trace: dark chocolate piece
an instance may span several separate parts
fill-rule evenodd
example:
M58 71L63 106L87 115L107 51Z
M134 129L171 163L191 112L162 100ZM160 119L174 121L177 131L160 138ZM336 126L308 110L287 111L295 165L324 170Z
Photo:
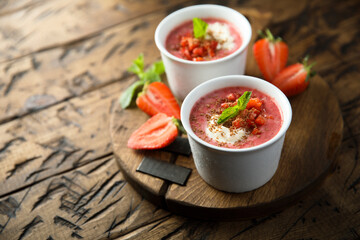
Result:
M191 155L191 151L188 139L186 138L181 137L177 137L174 142L164 148L163 149L163 150L174 153L184 155L189 157Z
M142 161L138 167L136 171L137 171L151 175L162 179L167 180L180 185L184 186L192 170L188 168L180 166L150 157L144 157Z

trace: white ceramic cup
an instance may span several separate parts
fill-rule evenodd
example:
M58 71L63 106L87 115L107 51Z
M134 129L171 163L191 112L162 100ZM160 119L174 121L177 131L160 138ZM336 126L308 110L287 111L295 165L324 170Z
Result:
M241 75L233 75L216 78L205 82L193 89L184 100L181 109L181 120L184 127L187 132L196 168L201 177L210 185L220 190L231 192L244 192L253 190L260 187L270 180L275 173L277 169L281 153L286 132L290 124L292 116L292 111L291 106L287 98L278 88L266 81L258 78ZM218 89L232 86L241 86L256 89L264 93L273 98L279 109L283 120L282 125L278 133L270 140L262 144L253 147L241 149L233 149L215 146L200 139L192 130L190 124L190 113L195 103L203 96Z
M178 100L182 101L189 92L195 87L206 80L225 75L244 74L248 46L251 38L252 32L250 24L244 16L238 12L230 8L218 5L204 4L184 8L172 13L162 20L155 31L155 42L161 54L170 88ZM196 62L182 59L175 56L168 52L165 47L165 43L168 35L173 29L185 22L191 20L196 17L199 18L213 18L222 19L233 24L239 33L242 40L242 45L234 52L226 57L210 61L202 61Z

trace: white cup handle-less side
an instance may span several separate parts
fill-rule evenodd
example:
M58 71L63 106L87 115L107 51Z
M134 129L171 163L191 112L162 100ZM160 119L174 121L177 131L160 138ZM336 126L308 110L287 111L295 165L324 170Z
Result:
M241 157L237 154L220 152L213 149L206 149L207 147L198 143L189 136L189 140L195 162L196 169L205 182L217 189L228 192L245 192L253 190L260 187L269 181L275 173L278 167L285 135L284 135L271 145L258 151L254 152L243 153ZM222 162L218 160L222 158Z
M164 63L166 73L170 88L174 94L177 99L183 100L190 91L195 87L207 80L225 75L233 75L244 74L246 62L247 48L240 54L235 56L230 60L211 63L204 65L193 65L188 63L178 62L180 61L175 62L165 54L161 53L161 56Z

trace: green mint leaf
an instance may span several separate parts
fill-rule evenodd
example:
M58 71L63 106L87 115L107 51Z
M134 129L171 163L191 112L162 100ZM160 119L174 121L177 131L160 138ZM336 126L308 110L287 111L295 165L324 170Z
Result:
M161 73L162 75L165 71L165 69L162 61L157 61L142 75L142 79L143 81L151 83L157 81L157 82L161 82Z
M234 105L236 106L226 108L222 113L217 121L218 124L221 124L225 122L229 119L234 117L238 114L240 110L238 105Z
M207 27L208 27L208 24L204 21L198 18L193 18L193 27L194 37L196 38L200 38L204 36L205 36Z
M154 63L148 71L154 72L155 73L159 75L163 74L165 72L165 68L163 63L162 61L158 61Z
M148 71L144 73L142 79L143 81L148 83L157 82L161 82L161 78L159 74L156 73L151 71Z
M144 71L144 55L142 53L137 57L138 58L134 60L132 65L128 68L128 71L137 74L140 79Z
M250 99L252 93L251 91L247 91L245 92L244 92L242 96L238 99L238 105L240 110L244 110L246 107Z
M235 117L236 117L239 112L240 111L245 109L248 102L249 102L252 92L248 91L246 91L237 101L237 105L233 106L234 107L229 107L224 110L217 121L218 124L221 124L225 122L229 119Z
M142 81L137 81L134 83L123 92L119 99L119 101L121 105L122 108L125 109L130 106L132 101L137 95L137 93L141 91L142 87L144 86L144 82Z

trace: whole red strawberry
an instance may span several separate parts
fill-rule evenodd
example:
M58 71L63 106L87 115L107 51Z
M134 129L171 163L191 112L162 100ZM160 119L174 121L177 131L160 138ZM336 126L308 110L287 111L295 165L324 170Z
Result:
M280 38L275 38L272 34L268 28L265 32L266 36L260 32L260 35L263 35L263 38L255 42L253 46L253 53L258 66L265 80L271 82L275 77L286 65L288 58L288 47L286 43Z

